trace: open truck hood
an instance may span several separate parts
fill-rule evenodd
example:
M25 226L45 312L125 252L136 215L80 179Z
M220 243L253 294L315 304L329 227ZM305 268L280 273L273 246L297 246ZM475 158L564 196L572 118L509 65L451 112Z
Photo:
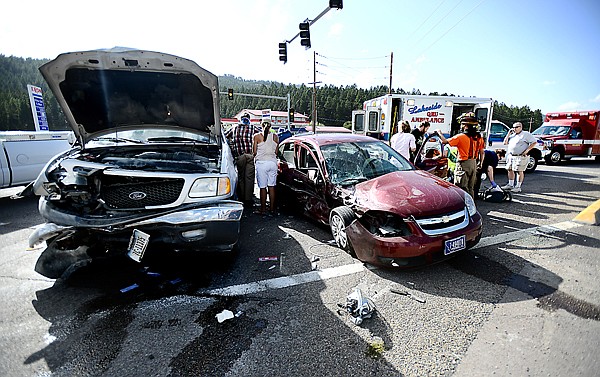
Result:
M178 129L211 135L210 139L220 143L219 90L217 77L190 60L163 53L119 48L112 49L65 53L40 67L41 72L57 99L79 141L84 145L92 138L117 131L124 130L155 128L166 129Z

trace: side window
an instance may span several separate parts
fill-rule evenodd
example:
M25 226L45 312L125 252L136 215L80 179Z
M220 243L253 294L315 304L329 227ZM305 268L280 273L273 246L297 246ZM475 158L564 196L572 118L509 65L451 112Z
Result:
M491 126L491 136L504 138L508 132L506 128L501 124L497 123L492 123Z
M379 115L377 111L369 111L368 114L368 130L374 132L378 132L380 128L379 125Z
M319 167L318 163L314 156L316 156L316 152L311 147L310 150L305 146L301 146L299 150L299 155L298 168L302 169L315 168Z
M360 132L364 131L364 114L356 114L355 117L355 130L356 132Z
M570 138L577 139L581 138L582 136L582 132L580 128L575 128L573 129L572 129L570 134Z
M295 168L294 155L294 144L292 143L284 143L279 146L278 153L278 158L282 161L286 162L290 168Z

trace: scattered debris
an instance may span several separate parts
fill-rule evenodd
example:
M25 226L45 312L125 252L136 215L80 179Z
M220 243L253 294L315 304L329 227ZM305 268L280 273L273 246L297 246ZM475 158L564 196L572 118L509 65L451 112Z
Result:
M313 271L317 269L317 262L321 259L317 256L313 256L311 259L311 268Z
M292 237L289 233L285 233L283 237L283 239L291 239Z
M362 291L358 288L354 288L352 292L348 295L345 306L339 305L338 306L345 308L348 313L352 316L352 320L355 325L360 325L364 319L371 318L372 315L375 309L375 306L372 300L363 295Z
M280 261L279 265L279 269L281 273L285 273L285 268L286 270L287 265L284 265L285 261L285 253L282 253L281 252L279 261Z
M121 289L120 292L123 293L133 290L140 287L139 286L137 283L136 283Z
M271 270L276 268L276 265L273 265L269 267L268 270Z
M425 299L419 297L414 295L407 291L403 291L393 288L389 290L393 293L395 293L401 295L406 296L416 301L421 303L425 303L426 302Z
M276 256L269 256L265 257L259 257L259 259L257 259L261 262L268 261L277 261L278 259L278 257Z
M231 319L235 317L233 312L229 310L223 310L222 312L217 314L216 317L219 323L221 323L225 321L226 320Z

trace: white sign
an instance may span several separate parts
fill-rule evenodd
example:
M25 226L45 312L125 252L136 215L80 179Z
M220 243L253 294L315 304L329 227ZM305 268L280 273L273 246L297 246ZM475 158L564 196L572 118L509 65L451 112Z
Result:
M267 122L271 123L271 109L265 109L263 110L262 111L262 117L261 122Z
M31 85L27 85L29 96L31 108L35 126L36 131L49 131L49 129L42 94L41 88Z

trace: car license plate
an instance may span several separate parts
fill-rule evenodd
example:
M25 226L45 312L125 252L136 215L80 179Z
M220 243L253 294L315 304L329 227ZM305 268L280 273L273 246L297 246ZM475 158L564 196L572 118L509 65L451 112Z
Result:
M149 242L150 235L136 229L134 230L129 243L127 255L136 262L140 262L143 257Z
M445 243L444 255L448 255L466 248L466 239L465 234L461 236L450 240L446 240Z

